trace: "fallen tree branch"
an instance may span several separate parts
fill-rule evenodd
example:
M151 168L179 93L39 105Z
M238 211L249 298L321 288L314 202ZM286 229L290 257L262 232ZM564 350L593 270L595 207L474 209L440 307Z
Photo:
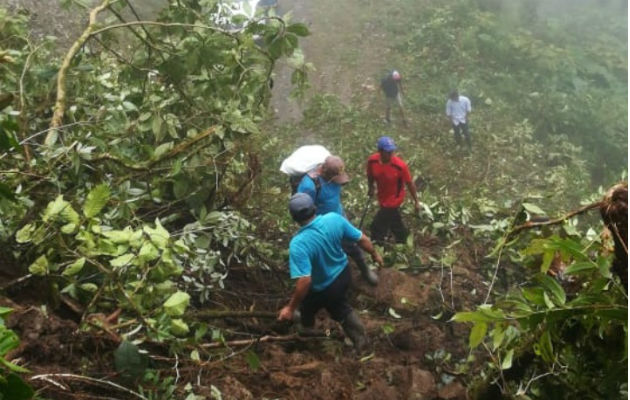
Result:
M599 201L582 207L567 214L558 218L540 222L535 222L529 221L512 229L507 236L508 239L520 232L527 229L536 228L546 226L555 225L563 222L575 216L583 213L592 209L599 208L603 204Z
M89 22L87 27L81 35L73 44L67 53L58 72L57 81L57 93L53 116L50 125L50 130L46 137L46 143L56 142L57 128L61 126L65 111L66 103L66 76L72 60L79 50L90 37L96 23L96 18L98 14L109 6L111 0L104 0L99 6L91 10L89 16Z
M189 140L181 143L159 158L142 164L129 164L128 162L109 153L103 153L92 158L92 161L96 162L103 161L112 161L128 169L135 171L147 171L156 165L172 158L188 149L198 142L210 136L216 130L217 126L212 126L205 131Z
M224 342L217 342L202 344L199 346L206 349L209 349L227 347L236 347L249 346L257 343L270 342L282 342L301 341L313 339L329 339L329 336L324 335L304 337L296 334L283 336L276 336L266 335L258 338L239 340Z
M62 378L74 380L83 381L109 386L117 389L141 399L148 400L145 396L142 395L124 387L115 383L105 380L90 377L67 373L59 373L55 374L47 374L37 375L30 378L30 380L42 380L47 382L52 383L61 388L64 386L60 384L53 380L53 378Z
M190 317L194 317L202 319L236 318L257 318L276 319L278 314L276 312L262 311L251 311L229 310L222 311L214 310L204 310L200 311L197 311L189 314Z

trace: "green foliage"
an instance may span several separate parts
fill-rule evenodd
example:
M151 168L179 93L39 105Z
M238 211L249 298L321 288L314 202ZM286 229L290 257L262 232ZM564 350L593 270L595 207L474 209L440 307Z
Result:
M104 30L93 36L73 60L65 76L66 105L54 103L60 60L54 49L54 37L37 44L30 41L25 17L0 13L0 97L9 92L10 100L0 110L0 234L0 243L35 275L50 282L50 287L88 307L88 312L123 310L121 319L133 323L139 332L159 341L186 337L190 329L182 314L189 300L181 301L182 289L198 295L195 300L206 303L213 289L221 286L230 264L250 260L268 250L251 235L253 227L239 212L249 180L256 175L256 143L263 138L257 124L266 117L271 71L279 57L293 56L300 38L309 34L305 24L290 24L278 17L251 21L240 29L227 31L218 21L216 2L171 2L159 13L158 22L131 29L110 28L119 22L111 11L126 12L127 2L119 2L103 12L95 28ZM50 129L50 109L65 105L62 127ZM306 79L306 64L294 63Z
M568 264L564 275L547 276L548 265L525 287L510 293L495 305L481 305L474 311L458 312L452 321L474 323L469 339L470 348L475 348L482 342L492 357L488 368L490 372L503 376L499 371L510 369L517 361L520 371L513 379L501 378L502 391L514 395L526 395L532 398L547 398L549 394L562 392L562 398L571 398L578 395L584 398L621 398L623 378L626 374L627 347L622 344L627 340L627 298L624 291L609 273L610 257L604 247L585 240L562 238L554 235L547 238L536 240L522 252L528 255L543 255L551 252L557 262ZM526 380L538 375L543 379ZM533 361L518 361L530 359L529 355L533 355Z
M17 374L24 373L29 373L29 370L8 361L5 357L10 351L18 347L20 342L17 334L12 330L7 328L5 324L5 318L12 312L12 308L0 307L0 399L6 399L27 400L33 398L34 390Z
M149 364L149 359L146 354L142 354L137 346L127 341L123 341L114 352L114 362L116 370L119 373L124 377L128 379L134 379L143 375Z

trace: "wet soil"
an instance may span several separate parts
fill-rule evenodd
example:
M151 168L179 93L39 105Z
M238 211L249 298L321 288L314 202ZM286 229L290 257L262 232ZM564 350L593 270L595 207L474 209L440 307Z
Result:
M298 336L296 326L262 318L226 318L209 322L213 327L221 329L228 345L202 351L200 361L177 359L159 344L147 344L153 368L170 375L175 371L181 382L192 382L197 395L211 396L213 386L221 392L224 399L466 399L465 360L468 355L467 343L468 327L450 322L452 304L458 309L479 304L485 292L471 254L463 251L451 269L428 266L406 270L387 268L378 270L380 282L377 287L368 286L353 266L353 284L350 297L366 328L370 343L364 352L357 354L339 326L322 311L318 315L315 332L307 336ZM5 298L1 304L16 309L6 324L21 337L21 346L6 357L31 370L26 377L47 399L138 398L109 385L80 378L90 377L132 388L141 382L128 382L115 372L112 353L119 343L118 338L101 329L80 330L76 319L62 318L63 314L25 301L19 304ZM236 310L278 310L287 301L292 289L286 286L286 269L280 267L267 271L234 265L226 282L226 290L216 292L211 302L213 308ZM436 237L418 237L416 245L420 254L430 254L436 247L422 247L423 243L438 244ZM35 285L25 284L21 298L26 299ZM185 398L183 393L177 392L171 398ZM245 346L234 340L251 340ZM143 387L151 389L151 383L144 382ZM155 385L155 393L164 390ZM90 319L99 321L99 314Z

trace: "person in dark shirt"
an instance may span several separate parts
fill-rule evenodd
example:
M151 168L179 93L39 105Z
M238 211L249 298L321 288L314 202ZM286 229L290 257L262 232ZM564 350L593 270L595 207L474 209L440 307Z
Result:
M391 109L393 105L399 108L404 126L407 126L407 122L404 113L402 102L402 98L403 90L401 74L396 70L391 70L381 81L381 88L385 96L386 104L386 121L389 125L391 121Z

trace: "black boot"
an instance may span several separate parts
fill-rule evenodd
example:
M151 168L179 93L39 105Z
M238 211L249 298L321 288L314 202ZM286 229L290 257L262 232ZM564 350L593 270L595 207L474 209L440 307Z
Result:
M353 311L351 311L344 320L341 324L345 334L351 339L356 350L360 352L364 349L367 344L367 337L365 333L365 329L360 319L357 314Z
M378 284L378 278L377 274L368 267L368 266L363 259L358 262L356 262L357 266L359 269L364 280L366 280L370 285L375 286Z

